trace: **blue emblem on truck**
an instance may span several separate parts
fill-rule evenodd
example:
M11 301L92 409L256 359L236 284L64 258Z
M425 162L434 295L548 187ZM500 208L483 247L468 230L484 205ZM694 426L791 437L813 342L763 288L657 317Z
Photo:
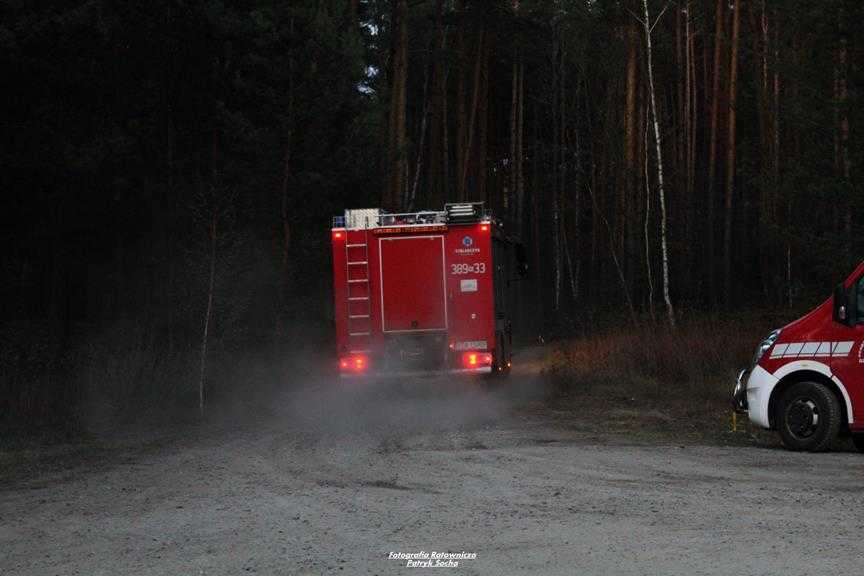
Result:
M463 246L467 247L471 247L473 244L473 239L469 236L464 236L462 240L462 242Z

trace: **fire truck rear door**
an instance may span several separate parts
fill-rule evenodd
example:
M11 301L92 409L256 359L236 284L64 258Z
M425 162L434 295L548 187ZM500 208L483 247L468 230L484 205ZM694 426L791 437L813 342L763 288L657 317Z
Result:
M382 328L383 332L417 332L440 331L447 329L447 305L445 285L444 239L442 235L412 236L379 238Z

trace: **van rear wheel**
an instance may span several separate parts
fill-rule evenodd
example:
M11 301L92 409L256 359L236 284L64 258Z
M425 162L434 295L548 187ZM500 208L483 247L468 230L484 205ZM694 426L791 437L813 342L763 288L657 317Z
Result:
M778 405L777 423L783 443L789 450L817 452L828 450L838 434L841 423L841 414L839 402L833 392L824 385L816 382L800 382L793 385L784 392Z

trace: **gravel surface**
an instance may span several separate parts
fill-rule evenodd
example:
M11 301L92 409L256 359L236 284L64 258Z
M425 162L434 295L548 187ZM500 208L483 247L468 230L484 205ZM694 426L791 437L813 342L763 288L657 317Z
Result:
M108 451L106 455L0 483L0 575L105 574L395 574L425 572L405 567L407 560L388 559L389 553L469 552L477 558L459 560L459 567L433 572L457 574L831 574L860 572L864 548L861 542L864 457L854 453L794 454L775 447L740 447L607 438L585 423L576 410L552 411L543 395L543 381L528 371L497 387L463 382L315 384L286 398L280 416L260 422L226 425L142 447Z

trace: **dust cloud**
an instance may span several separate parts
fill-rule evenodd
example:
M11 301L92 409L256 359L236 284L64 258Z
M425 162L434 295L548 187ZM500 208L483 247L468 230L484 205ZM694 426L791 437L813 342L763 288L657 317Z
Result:
M289 434L312 442L347 441L364 438L374 441L390 439L395 441L415 435L425 435L447 432L469 431L500 424L501 420L510 417L515 408L527 402L544 398L549 389L531 357L539 355L536 350L529 350L517 355L513 373L507 376L483 377L460 375L431 375L427 376L342 378L314 367L328 364L321 357L293 359L291 374L284 373L285 381L275 386L257 387L259 396L242 410L224 412L234 424L262 425L272 432ZM265 390L271 390L267 397L263 396Z

